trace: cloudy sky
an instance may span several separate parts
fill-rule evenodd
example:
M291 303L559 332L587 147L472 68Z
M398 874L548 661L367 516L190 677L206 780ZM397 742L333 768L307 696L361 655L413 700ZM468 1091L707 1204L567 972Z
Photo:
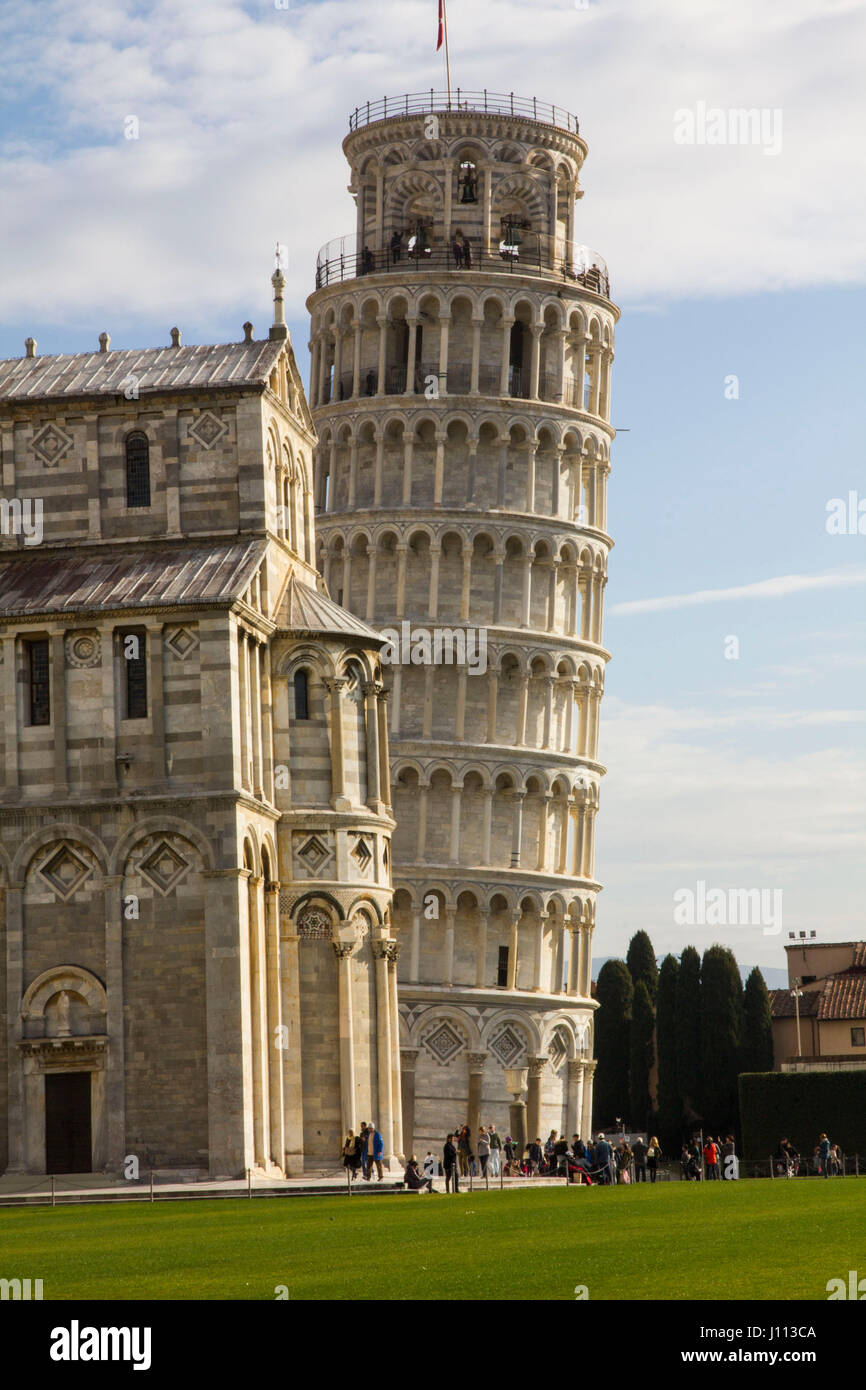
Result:
M621 319L612 393L617 427L608 521L616 542L606 594L606 639L611 651L600 753L607 767L597 839L600 955L619 954L636 928L648 928L659 952L724 940L744 963L780 966L788 930L816 930L823 940L864 936L866 534L827 533L828 502L866 499L862 414L865 190L862 154L866 21L863 0L564 0L528 4L450 0L453 84L540 97L576 112L590 149L578 212L579 238L606 256ZM341 144L350 109L368 99L444 85L435 47L436 0L229 3L225 0L79 0L0 4L0 356L19 356L30 333L43 353L92 349L105 328L114 347L158 345L178 323L187 342L237 340L247 317L263 335L270 320L270 275L275 242L289 247L288 313L298 357L306 361L306 310L318 246L354 227ZM673 895L702 881L709 887L783 890L782 930L675 924ZM713 111L761 110L764 135L751 144L711 143Z

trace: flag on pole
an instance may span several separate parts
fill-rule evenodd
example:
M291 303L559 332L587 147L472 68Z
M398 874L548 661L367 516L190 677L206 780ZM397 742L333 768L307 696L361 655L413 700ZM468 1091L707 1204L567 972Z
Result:
M439 0L438 35L436 49L437 53L442 46L444 34L444 0Z

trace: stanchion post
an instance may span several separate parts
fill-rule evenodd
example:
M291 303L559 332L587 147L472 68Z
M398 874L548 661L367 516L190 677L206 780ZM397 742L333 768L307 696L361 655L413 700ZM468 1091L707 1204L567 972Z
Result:
M154 1201L154 1178L153 1169L150 1172L150 1181L149 1185L150 1193L150 1202L153 1203Z
M56 1204L55 1199L55 1176L51 1174L51 1204L53 1208Z
M348 1195L351 1196L352 1192L351 1171L350 1167L347 1164L346 1171L347 1183L347 1187Z
M251 1168L247 1168L248 1190L248 1196L251 1200L252 1192L251 1181L252 1175Z

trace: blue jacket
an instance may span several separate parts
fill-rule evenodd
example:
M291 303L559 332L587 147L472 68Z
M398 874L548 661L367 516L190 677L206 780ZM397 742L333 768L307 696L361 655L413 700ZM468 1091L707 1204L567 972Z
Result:
M373 1151L372 1156L374 1160L381 1160L384 1154L384 1143L380 1132L373 1130ZM369 1130L366 1139L369 1143ZM367 1153L369 1157L369 1149L367 1148Z
M605 1167L610 1163L612 1155L612 1149L610 1144L605 1140L599 1140L596 1146L595 1153L595 1162L598 1167Z

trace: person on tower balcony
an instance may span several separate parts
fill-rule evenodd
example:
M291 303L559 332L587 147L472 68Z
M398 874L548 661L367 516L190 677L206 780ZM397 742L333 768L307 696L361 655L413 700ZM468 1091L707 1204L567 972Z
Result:
M465 269L471 269L472 263L471 243L468 237L464 234L462 237L463 263Z
M392 262L394 265L400 261L402 252L402 234L399 230L395 230L390 241L390 246Z
M462 268L463 264L463 239L460 231L455 231L451 244L451 248L455 263L456 268Z

